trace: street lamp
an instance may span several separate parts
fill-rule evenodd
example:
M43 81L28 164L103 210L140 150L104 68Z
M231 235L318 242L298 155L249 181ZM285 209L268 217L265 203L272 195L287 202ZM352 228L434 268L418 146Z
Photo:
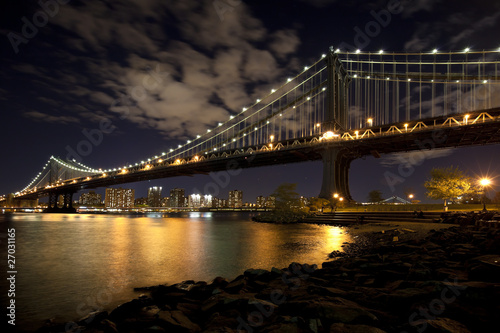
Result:
M367 121L370 127L373 125L373 118L368 118Z
M482 188L483 194L482 198L483 204L483 211L487 211L486 207L485 198L486 197L485 188L491 184L491 180L487 178L481 178L479 182Z

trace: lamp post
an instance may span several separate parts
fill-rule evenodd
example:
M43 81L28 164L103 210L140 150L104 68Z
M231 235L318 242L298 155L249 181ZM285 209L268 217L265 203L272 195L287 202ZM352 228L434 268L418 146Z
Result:
M491 184L491 180L487 178L481 178L479 182L482 188L483 196L482 194L483 210L485 212L487 211L486 207L485 198L486 197L485 188Z
M408 198L410 202L411 204L411 202L414 197L414 195L413 194L409 194L408 197Z

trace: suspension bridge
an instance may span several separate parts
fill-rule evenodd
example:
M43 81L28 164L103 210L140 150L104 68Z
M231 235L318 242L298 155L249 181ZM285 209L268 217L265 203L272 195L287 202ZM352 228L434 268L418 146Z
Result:
M135 163L108 169L93 168L77 162L52 156L30 183L14 195L17 200L49 196L48 211L72 211L72 194L80 190L153 179L199 174L312 160L323 160L323 179L319 197L330 198L336 193L352 201L349 189L349 166L353 160L368 155L378 157L382 154L418 150L423 153L430 149L500 143L500 83L499 78L500 50L441 52L437 50L419 53L371 52L348 52L332 49L295 76L289 78L260 99L236 112L232 110L230 118L177 146ZM63 207L58 207L57 199L61 194L64 199ZM0 200L7 200L4 194Z

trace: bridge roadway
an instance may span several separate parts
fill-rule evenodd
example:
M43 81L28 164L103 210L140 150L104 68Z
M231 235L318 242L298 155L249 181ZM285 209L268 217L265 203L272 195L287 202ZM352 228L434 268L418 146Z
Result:
M368 155L379 157L384 154L409 151L493 144L500 143L500 108L469 112L469 117L465 119L465 114L449 115L408 122L405 128L405 123L401 123L364 128L357 131L352 130L342 133L338 137L321 139L316 135L292 140L273 142L273 146L247 147L209 153L202 158L198 156L175 161L163 161L159 163L151 163L147 171L144 166L132 167L125 174L118 171L107 175L99 174L85 178L66 181L58 186L39 189L35 192L27 193L17 197L18 200L44 196L50 193L76 192L82 190L154 179L202 174L219 171L227 171L234 174L240 169L316 160L322 159L322 152L332 149L340 150L351 160Z

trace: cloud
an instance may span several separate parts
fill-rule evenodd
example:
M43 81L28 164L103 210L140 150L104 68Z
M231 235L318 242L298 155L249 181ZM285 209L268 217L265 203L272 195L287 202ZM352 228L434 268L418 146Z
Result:
M487 36L484 31L496 31L499 27L500 10L493 10L491 15L485 17L483 12L457 8L447 7L447 11L442 11L443 17L437 21L430 21L428 20L420 22L416 21L417 27L409 41L405 43L404 49L410 51L428 51L436 47L440 48L444 39L446 41L445 45L448 50L461 50L466 47L470 46L474 46L473 44L483 40L484 36Z
M24 113L24 116L32 120L43 122L53 123L66 124L71 123L75 123L79 121L77 118L70 116L56 116L39 112L37 111L30 111Z
M385 155L381 158L379 162L382 166L387 167L391 167L395 165L400 165L405 168L414 167L422 163L427 160L445 157L449 156L454 153L455 148L445 148L443 149L425 150L397 153Z
M43 68L23 68L24 72L37 77L51 94L59 95L64 101L64 111L68 112L68 119L43 117L38 113L29 115L34 119L50 119L70 122L74 119L89 121L98 121L103 118L132 122L141 128L156 130L168 139L191 139L219 122L224 121L250 103L263 88L281 83L284 73L298 71L298 60L293 56L301 42L295 29L267 30L261 21L253 16L248 6L242 2L224 13L223 21L211 2L185 1L180 2L147 0L135 0L125 3L115 0L105 2L93 2L77 3L60 8L60 13L50 22L57 26L58 37L64 41L64 47L57 50L52 56L60 61L61 65L51 70L49 78Z

